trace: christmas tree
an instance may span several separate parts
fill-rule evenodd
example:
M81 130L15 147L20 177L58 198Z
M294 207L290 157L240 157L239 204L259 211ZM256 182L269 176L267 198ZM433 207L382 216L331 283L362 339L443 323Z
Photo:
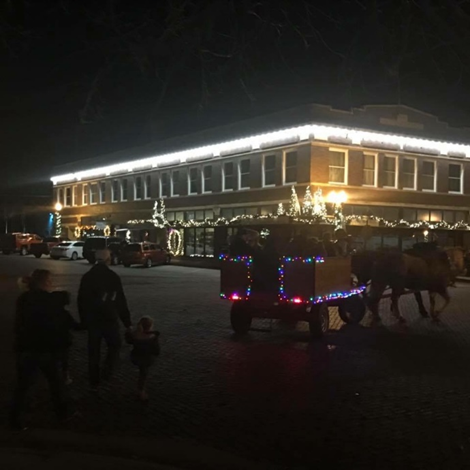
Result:
M315 191L313 201L313 215L320 218L325 219L327 215L325 200L324 199L321 188L319 188Z
M313 200L309 185L307 186L305 194L303 199L302 212L305 215L312 215L313 211Z
M288 214L291 217L300 215L301 211L299 200L295 189L295 186L292 186L292 190L289 207Z
M163 226L167 224L167 222L165 214L165 205L163 199L158 200L160 201L155 201L152 218L153 224L157 227Z
M285 215L285 210L283 204L284 203L280 203L278 204L277 215L280 216Z

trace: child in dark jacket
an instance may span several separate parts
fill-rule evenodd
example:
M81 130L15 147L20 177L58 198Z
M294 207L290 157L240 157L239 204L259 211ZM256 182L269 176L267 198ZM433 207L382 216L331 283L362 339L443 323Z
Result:
M155 361L156 356L160 354L159 340L159 331L153 331L153 321L149 316L144 316L139 321L135 330L127 330L126 337L127 342L133 346L130 357L133 364L137 366L139 370L138 389L139 398L143 401L148 401L148 396L145 387L149 371L151 366Z

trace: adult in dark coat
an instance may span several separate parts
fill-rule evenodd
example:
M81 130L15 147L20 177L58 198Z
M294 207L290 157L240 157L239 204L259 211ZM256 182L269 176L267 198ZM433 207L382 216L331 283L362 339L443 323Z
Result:
M61 369L61 364L64 352L71 344L69 330L77 324L65 308L69 301L69 295L65 292L52 292L52 286L51 273L46 270L35 270L32 275L27 281L27 291L20 295L17 301L14 332L15 336L15 349L17 356L17 383L9 418L10 426L15 429L23 429L22 415L26 402L27 393L33 384L39 371L43 373L48 382L54 409L59 420L65 421L71 417L66 391Z
M109 268L110 260L110 252L106 250L100 250L95 253L96 264L82 277L78 295L78 309L81 320L88 332L89 379L91 388L95 391L100 383L100 379L110 379L119 357L121 345L121 337L119 324L120 320L128 330L131 326L130 314L120 278L116 273ZM103 372L100 369L101 346L103 339L107 346L107 355Z

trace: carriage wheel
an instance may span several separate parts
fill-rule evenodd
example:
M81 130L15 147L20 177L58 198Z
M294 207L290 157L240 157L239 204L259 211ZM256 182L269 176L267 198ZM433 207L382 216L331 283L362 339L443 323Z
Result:
M310 333L311 337L317 339L322 337L328 331L329 327L329 310L326 302L318 305L314 305L312 308L313 319L312 317L309 321L309 325Z
M245 334L250 330L252 320L252 316L247 303L242 301L235 301L232 305L230 318L232 327L235 333L240 334Z
M354 295L346 299L338 305L338 312L341 319L347 324L357 324L361 322L365 315L366 311L366 307L365 302L362 296L358 295Z

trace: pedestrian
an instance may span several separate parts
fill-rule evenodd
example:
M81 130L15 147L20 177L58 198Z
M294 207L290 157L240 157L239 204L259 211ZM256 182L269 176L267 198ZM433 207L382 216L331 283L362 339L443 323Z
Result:
M133 345L130 357L133 364L137 366L139 370L138 387L138 396L143 401L148 401L148 395L146 389L146 383L150 367L152 366L160 352L159 342L158 340L160 333L153 330L154 323L151 317L145 316L139 320L135 331L129 330L126 333L126 339L128 343Z
M68 329L71 324L76 323L64 310L69 298L68 292L52 292L52 276L48 270L37 269L32 274L30 278L21 278L26 290L17 299L14 331L15 337L15 348L17 363L17 382L9 417L9 424L12 429L24 429L22 416L26 403L27 393L33 384L40 370L48 381L53 404L56 415L61 422L65 422L75 415L70 412L70 407L61 370L61 363L64 351L69 347L70 341Z
M324 232L322 236L322 242L327 256L329 257L333 257L337 255L337 251L336 250L335 245L332 240L331 233L329 232Z
M102 380L110 380L119 357L121 342L119 322L120 320L128 330L131 326L130 314L120 278L116 273L109 268L111 257L109 250L98 250L95 254L96 263L82 278L79 289L78 298L78 310L82 323L88 331L88 345L89 379L91 389L96 392ZM103 339L107 347L107 354L105 364L102 371L100 367L101 353L101 346Z

